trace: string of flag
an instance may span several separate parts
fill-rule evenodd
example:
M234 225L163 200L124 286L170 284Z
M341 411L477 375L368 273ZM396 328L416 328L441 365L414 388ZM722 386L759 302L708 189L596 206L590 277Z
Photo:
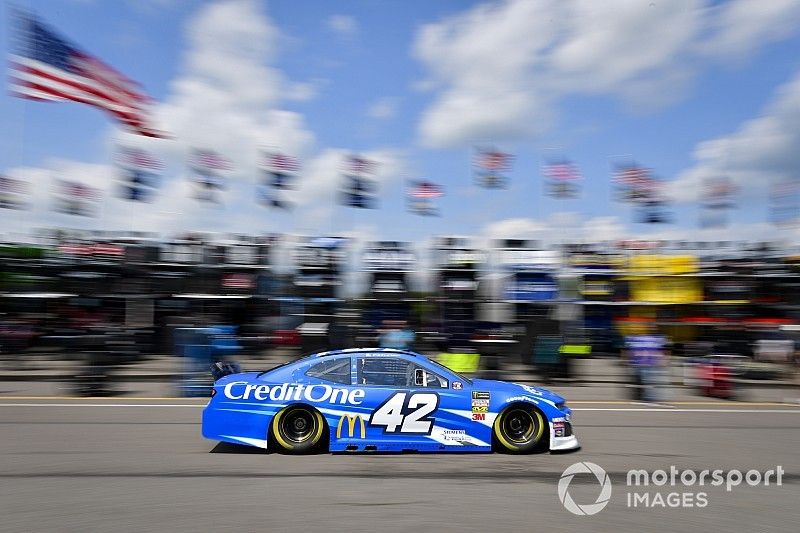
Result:
M130 133L155 138L170 138L153 126L150 115L152 100L139 84L72 42L31 12L12 7L13 38L9 77L11 93L25 99L46 102L77 102L101 109ZM669 222L672 218L665 188L666 182L650 169L632 161L616 163L612 170L612 183L615 199L632 207L638 222L649 224ZM118 196L124 200L138 202L152 201L161 183L165 165L154 154L141 148L120 146L115 157ZM263 149L259 156L255 199L267 208L286 209L292 207L287 192L295 187L301 167L299 158L271 149ZM197 147L190 152L188 163L194 197L202 203L221 204L230 174L234 171L232 161L209 147ZM345 157L341 169L341 184L337 193L338 202L343 206L359 209L376 209L378 205L378 162L353 152ZM736 186L728 176L717 176L704 180L700 201L699 225L704 228L728 225L728 215L735 206ZM473 180L480 187L486 189L507 189L515 156L492 146L476 146L473 151L471 163ZM79 216L94 216L101 195L100 190L77 180L58 177L54 191L54 209L59 212ZM541 170L548 196L559 200L578 198L583 178L577 166L565 156L546 158ZM769 218L777 226L794 225L800 220L800 179L773 179L769 189ZM436 201L444 196L444 188L428 178L407 181L405 193L408 211L421 216L432 216L440 214ZM22 179L0 175L0 209L24 209L30 207L30 186Z

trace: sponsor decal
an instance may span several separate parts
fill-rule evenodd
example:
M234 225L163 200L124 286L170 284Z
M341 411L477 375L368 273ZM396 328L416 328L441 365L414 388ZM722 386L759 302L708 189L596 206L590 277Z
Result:
M539 396L543 396L544 394L543 392L535 388L528 385L522 384L516 384L519 386L529 393L535 395Z
M486 418L486 413L473 413L472 416L472 420L475 421L484 421Z
M513 402L517 402L519 401L533 403L538 405L538 401L526 396L516 396L514 397L508 398L506 401L509 403Z
M353 438L357 423L360 430L359 438L364 439L366 435L366 431L365 422L361 415L357 414L353 415L349 414L343 414L340 418L337 425L336 434L337 439L341 438L342 429L346 419L347 425L347 437Z
M335 404L361 405L366 391L358 389L335 388L326 384L315 384L311 385L282 383L278 385L266 385L254 384L243 381L233 381L224 386L223 391L226 398L233 400L280 401L307 401L313 403L329 402Z
M553 422L553 429L555 437L565 437L566 422L562 420L558 421L554 419Z
M473 391L472 394L472 399L475 400L479 399L484 400L490 400L490 392L486 391Z
M466 430L460 430L446 429L442 432L444 440L451 441L457 441L459 442L467 440Z
M452 388L455 390L461 390L463 389L463 385L462 383L458 381L454 381L452 384Z
M485 413L489 411L489 400L480 398L473 398L471 405L472 413Z

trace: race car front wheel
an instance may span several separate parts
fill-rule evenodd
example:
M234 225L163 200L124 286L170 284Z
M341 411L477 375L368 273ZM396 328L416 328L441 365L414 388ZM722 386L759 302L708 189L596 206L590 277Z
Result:
M306 453L316 450L322 441L325 427L324 417L315 409L304 406L289 406L277 413L271 422L271 433L274 441L282 451L290 453Z
M495 421L493 428L494 437L499 449L510 453L526 453L540 449L546 442L546 422L542 414L535 408L524 405L511 405L502 411Z

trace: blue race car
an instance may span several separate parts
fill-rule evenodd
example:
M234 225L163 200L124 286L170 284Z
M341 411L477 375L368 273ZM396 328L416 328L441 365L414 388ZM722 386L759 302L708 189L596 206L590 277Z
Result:
M289 453L304 453L327 450L331 452L489 452L495 450L517 453L578 449L579 444L572 430L570 410L562 397L541 388L499 381L466 378L423 356L409 351L373 348L330 351L312 355L265 372L240 372L220 366L210 401L203 411L202 434L207 439L272 449Z

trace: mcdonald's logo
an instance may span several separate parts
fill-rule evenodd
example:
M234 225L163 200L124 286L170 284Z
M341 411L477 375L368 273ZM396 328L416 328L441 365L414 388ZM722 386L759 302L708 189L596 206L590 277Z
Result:
M359 423L360 431L360 438L364 439L366 435L366 429L364 420L361 415L342 414L337 425L336 434L337 439L341 438L342 428L345 420L347 420L347 433L348 437L353 438L357 421Z

